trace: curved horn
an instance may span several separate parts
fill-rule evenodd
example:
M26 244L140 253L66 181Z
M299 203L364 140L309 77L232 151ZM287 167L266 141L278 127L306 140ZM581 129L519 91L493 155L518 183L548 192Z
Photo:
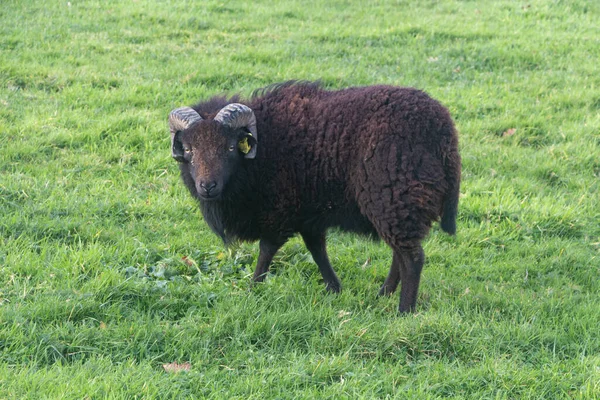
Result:
M255 140L257 140L256 119L253 111L248 107L239 103L232 103L221 109L215 117L214 120L232 128L237 128L246 127L251 133Z
M183 107L172 110L169 116L169 126L172 133L183 130L187 129L190 125L199 120L202 120L202 118L195 110L190 107Z
M226 106L219 111L215 117L214 120L232 128L240 128L244 127L248 129L254 142L249 152L245 156L245 158L255 158L257 150L258 136L256 125L256 119L253 111L245 105L238 103L233 103Z
M184 162L183 154L180 143L176 139L177 133L186 129L194 123L202 119L202 117L193 109L189 107L183 107L172 110L169 116L169 126L171 134L171 139L172 157L180 162Z

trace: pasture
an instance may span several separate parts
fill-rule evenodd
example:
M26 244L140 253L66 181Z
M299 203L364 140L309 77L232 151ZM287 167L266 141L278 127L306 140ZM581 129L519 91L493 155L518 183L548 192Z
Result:
M4 0L0 9L0 398L98 399L143 398L353 398L600 398L600 25L600 3L586 0L476 1L266 1L241 2L193 1ZM344 288L340 296L325 293L318 270L299 238L293 239L281 250L265 283L249 288L258 249L256 242L226 249L202 221L199 209L180 181L176 163L171 159L167 115L173 109L219 93L250 95L254 89L289 79L321 80L329 88L384 83L421 88L448 107L459 129L463 171L457 237L448 237L435 225L424 245L426 255L416 315L397 316L398 297L376 297L392 258L387 245L331 230L328 241L330 258Z

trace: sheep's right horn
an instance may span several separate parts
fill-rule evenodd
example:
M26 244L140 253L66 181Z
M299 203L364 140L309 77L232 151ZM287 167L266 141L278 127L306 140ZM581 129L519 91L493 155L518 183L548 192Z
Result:
M169 116L169 126L171 134L171 139L172 157L180 162L184 162L183 150L181 144L176 138L177 133L186 129L194 123L202 119L202 117L193 109L189 107L183 107L172 110Z

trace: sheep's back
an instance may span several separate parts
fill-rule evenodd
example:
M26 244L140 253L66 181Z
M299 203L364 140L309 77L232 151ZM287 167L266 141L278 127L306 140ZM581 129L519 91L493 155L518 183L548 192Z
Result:
M452 145L455 133L450 117L446 109L426 94L416 89L381 86L351 88L333 92L329 92L313 86L307 87L290 86L269 95L255 106L263 151L260 155L272 161L277 161L278 167L287 178L293 180L298 191L319 199L328 198L353 185L353 178L366 163L387 163L390 168L388 175L406 173L418 178L415 174L421 165L428 166L427 171L420 171L422 180L434 182L443 178L443 152L445 147Z

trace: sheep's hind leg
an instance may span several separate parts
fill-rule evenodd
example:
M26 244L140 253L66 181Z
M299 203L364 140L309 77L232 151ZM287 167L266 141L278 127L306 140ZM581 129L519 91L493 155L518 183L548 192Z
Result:
M265 239L261 239L259 245L259 255L256 268L253 277L253 282L260 282L264 281L269 270L270 265L274 256L279 249L285 242L285 240L273 241Z
M415 311L420 278L424 262L424 252L419 242L417 245L407 248L394 248L394 256L398 258L400 277L402 282L400 294L399 313L409 313Z
M400 281L400 257L394 251L392 263L388 275L380 289L378 295L381 296L390 295L395 292Z
M326 290L336 293L341 292L341 284L337 276L330 263L326 250L326 241L325 232L311 233L303 232L301 235L314 260L318 266L324 280L326 286Z

